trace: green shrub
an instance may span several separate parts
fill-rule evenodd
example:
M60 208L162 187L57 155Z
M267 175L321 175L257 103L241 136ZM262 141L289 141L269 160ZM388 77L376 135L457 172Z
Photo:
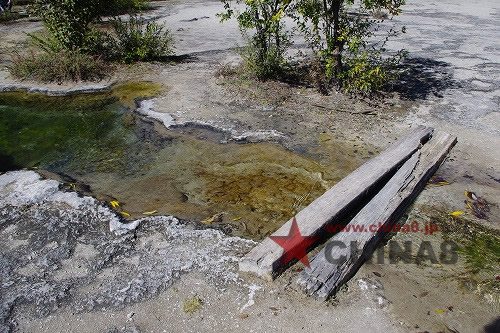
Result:
M81 50L85 53L99 56L105 60L110 61L116 60L118 56L117 44L116 40L111 33L106 32L95 29L92 29L87 35L85 40L84 45Z
M118 9L142 8L144 0L36 0L31 10L42 18L47 29L47 33L40 33L30 34L31 45L42 52L30 52L24 55L17 53L13 55L13 63L9 69L12 75L18 78L42 81L54 81L61 82L69 80L75 81L100 80L109 74L110 66L105 62L110 61L134 62L154 60L173 53L173 40L169 31L165 27L154 22L146 22L132 15L129 22L124 22L118 18L113 21L115 35L97 29L95 23L99 22L104 13L110 13L111 8Z
M28 33L29 38L28 41L30 45L45 52L51 53L56 52L62 51L64 49L60 42L52 34L45 32L36 32L34 33Z
M244 47L242 52L240 54L243 60L243 64L248 71L260 80L277 79L284 75L286 66L287 64L281 53L274 49L269 50L264 54L260 54L257 47L251 43L248 46Z
M2 11L4 12L0 12L0 23L8 22L19 19L21 17L19 13L11 13L7 11Z
M116 51L117 45L116 40L109 33L95 29L91 29L85 38L83 45L85 45L79 49L82 53L93 55L97 55L105 60L115 60L117 57ZM58 52L66 49L53 34L45 32L38 32L34 33L28 33L30 45L46 52Z
M126 63L130 63L138 61L146 61L155 60L173 54L173 39L169 31L164 25L160 25L155 22L146 22L139 18L132 16L128 22L125 22L120 19L116 19L113 24L117 38L116 45L116 50L119 60Z
M33 52L23 55L17 53L13 55L12 60L13 64L9 68L10 73L15 77L22 79L28 79L46 82L83 81L93 81L103 79L110 71L109 65L99 57L88 55L83 53L77 49L72 50L61 50L57 52L45 52L37 53Z
M365 51L358 54L352 55L349 57L344 57L344 68L337 76L338 80L342 83L342 89L347 93L352 93L364 95L368 95L381 90L399 77L400 73L398 65L407 52L402 51L398 52L395 56L382 58L379 53L374 53Z
M244 37L248 38L249 42L242 55L245 65L250 72L256 76L259 80L276 79L280 78L284 72L286 63L285 56L287 50L291 45L290 34L285 28L283 20L289 8L291 1L281 0L262 0L258 1L248 0L220 0L224 5L224 12L218 14L222 21L228 20L232 17L236 17L240 29ZM253 34L250 38L246 37L249 32Z
M31 8L32 13L42 18L47 29L60 44L64 48L70 50L74 48L80 49L85 47L85 42L92 31L91 24L99 21L102 14L102 6L107 2L104 0L37 0Z
M324 1L320 0L297 0L295 7L291 14L310 46L315 56L323 67L320 74L328 81L319 86L335 86L347 92L366 94L374 92L390 82L395 74L393 65L398 57L384 59L379 55L386 51L385 46L389 39L405 31L405 27L398 29L392 27L383 36L380 29L382 23L400 14L401 7L405 4L405 0L365 0L361 1L347 0Z
M42 18L47 29L60 44L64 48L69 49L78 48L83 52L101 55L103 51L109 51L111 39L109 35L95 29L95 23L99 22L103 16L114 16L133 12L147 8L146 0L36 0L29 12ZM104 44L105 49L101 48ZM108 57L107 53L104 57Z
M145 0L107 0L103 5L101 14L104 16L113 16L127 14L129 13L147 9L148 5Z

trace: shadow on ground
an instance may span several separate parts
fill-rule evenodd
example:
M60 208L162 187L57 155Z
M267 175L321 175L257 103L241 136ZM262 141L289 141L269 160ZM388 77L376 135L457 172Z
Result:
M195 54L186 54L182 55L174 55L164 56L158 57L158 61L165 63L172 63L176 64L185 63L196 62L197 58Z
M459 83L454 79L449 67L448 63L420 57L406 59L401 66L404 72L394 85L394 90L400 93L402 99L412 100L425 99L431 95L438 97L442 97L442 92L448 89L459 87Z
M499 317L486 326L484 328L485 333L495 333L500 332L500 317Z

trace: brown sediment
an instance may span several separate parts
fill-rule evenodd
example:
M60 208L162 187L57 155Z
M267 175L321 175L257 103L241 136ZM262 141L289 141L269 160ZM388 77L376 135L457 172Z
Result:
M335 150L323 150L323 159L321 163L289 151L276 144L266 143L244 144L229 143L223 144L163 129L162 135L168 135L170 144L160 150L152 163L144 167L143 171L123 178L118 174L97 173L84 176L85 182L90 184L96 192L108 194L122 202L122 208L131 214L131 218L140 217L144 211L157 210L159 214L170 214L183 218L202 220L217 213L225 213L221 222L213 224L221 227L230 226L233 234L259 239L274 231L287 220L360 164L362 160L349 157L337 146Z

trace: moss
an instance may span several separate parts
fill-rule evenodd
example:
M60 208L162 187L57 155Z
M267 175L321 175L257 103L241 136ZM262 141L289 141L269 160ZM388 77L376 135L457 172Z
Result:
M432 219L437 223L444 239L453 241L457 244L459 255L463 257L465 262L465 271L457 277L462 287L468 290L477 290L483 293L496 292L500 292L500 281L496 279L500 268L500 231L488 228L472 220L465 217L453 217L431 208L430 211L435 211L431 213Z
M123 104L132 104L135 99L153 96L159 92L159 86L145 82L131 83L116 86L113 90L96 93L78 94L67 96L52 96L22 92L10 92L0 93L0 151L3 171L16 167L31 167L35 165L50 171L63 172L69 169L82 173L95 170L107 172L124 167L124 158L137 138L128 128L135 119L127 119L127 109Z
M462 237L462 245L460 245L460 252L466 256L468 266L472 271L476 272L483 269L491 272L495 272L495 268L498 268L498 265L500 257L500 238L497 236L479 232L471 240L470 238L465 240Z
M18 91L13 92L4 92L0 93L0 106L7 107L30 108L35 108L41 112L53 109L74 110L97 109L119 101L117 97L112 95L111 91L106 91L94 93L90 93L74 94L66 96L54 96L38 93L30 93Z
M200 309L203 304L202 300L197 296L194 297L185 299L183 307L183 311L186 313L193 313Z
M462 217L446 217L441 216L437 221L444 238L456 242L459 247L459 252L465 256L467 267L472 272L477 272L480 270L486 270L490 272L497 272L500 264L500 231L488 228L473 221Z
M157 95L161 92L161 85L149 82L126 82L113 87L112 92L113 96L118 97L121 103L127 107L131 108L135 108L135 98L148 98L153 97Z

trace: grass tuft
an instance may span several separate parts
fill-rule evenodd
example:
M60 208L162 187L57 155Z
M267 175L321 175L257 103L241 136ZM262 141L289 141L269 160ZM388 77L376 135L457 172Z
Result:
M104 79L110 71L110 65L98 57L85 54L76 49L71 51L63 50L56 52L47 52L37 53L32 51L26 54L14 53L12 56L12 64L9 68L9 72L16 78L46 82L56 82L61 83L65 81L98 81Z

